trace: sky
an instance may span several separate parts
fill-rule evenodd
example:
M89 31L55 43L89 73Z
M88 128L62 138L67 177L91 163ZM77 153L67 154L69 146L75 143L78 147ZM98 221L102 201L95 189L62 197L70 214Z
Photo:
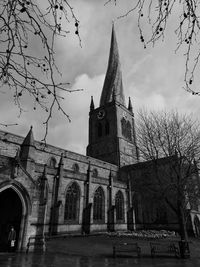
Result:
M47 140L49 144L82 154L86 154L86 147L88 143L88 127L89 109L91 96L94 97L95 108L99 106L100 97L108 62L112 25L113 20L114 22L120 57L125 97L128 105L128 97L131 97L136 120L137 120L137 111L141 108L146 108L147 110L172 109L185 113L192 113L197 117L200 112L199 97L191 95L183 89L184 83L184 49L175 54L177 42L176 36L174 32L176 20L172 18L167 29L164 41L160 41L153 47L150 43L145 50L143 44L140 40L140 36L137 24L137 13L131 13L123 19L116 19L121 15L131 8L133 1L129 0L119 1L117 5L110 4L104 5L105 0L71 0L75 13L80 21L79 29L82 47L80 47L78 39L74 33L75 29L73 20L68 26L71 32L65 38L56 40L56 56L57 64L62 74L62 80L70 82L69 89L75 90L82 88L82 91L70 93L63 93L64 100L61 103L71 120L70 124L64 116L55 110L54 115L49 125ZM25 110L18 118L18 110L11 100L11 92L0 93L0 121L3 123L10 123L17 122L18 126L6 127L1 127L0 129L4 130L24 136L28 133L30 126L32 125L35 140L40 141L44 135L44 127L42 123L46 114L41 111L34 112L31 106L26 106ZM149 28L144 24L145 32L148 35Z

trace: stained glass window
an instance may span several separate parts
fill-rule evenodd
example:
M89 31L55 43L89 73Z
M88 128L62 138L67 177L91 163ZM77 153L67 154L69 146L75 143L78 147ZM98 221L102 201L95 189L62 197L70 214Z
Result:
M123 195L121 191L118 191L115 198L116 214L116 220L121 220L119 221L124 220L124 199Z
M103 189L100 186L95 192L94 196L93 209L93 220L96 221L104 221L104 212L105 206L104 208L105 202Z
M79 212L79 211L80 193L78 185L76 183L72 183L68 188L66 194L65 210L64 219L67 220L76 221L78 220Z

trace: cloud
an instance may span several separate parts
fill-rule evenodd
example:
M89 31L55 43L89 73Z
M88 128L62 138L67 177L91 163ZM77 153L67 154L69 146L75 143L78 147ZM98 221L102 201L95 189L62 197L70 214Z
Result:
M133 65L129 72L128 72L126 76L127 80L129 77L131 80L132 76L132 75L136 74L138 71L142 71L141 70L142 65L147 63L148 60L152 58L152 55L150 54L148 54L146 55L139 60L139 61L134 64Z
M78 153L85 154L87 143L88 145L88 127L89 111L91 96L93 96L96 107L98 107L105 74L103 74L91 77L84 73L76 77L76 78L70 89L75 90L79 88L83 88L83 91L68 93L61 93L65 100L61 102L64 109L69 115L71 120L70 124L66 117L60 115L55 108L53 117L49 124L49 129L47 139L47 143L69 150L74 151ZM6 105L1 105L0 110L0 121L7 123L17 123L20 125L9 127L10 128L0 127L4 130L10 131L19 135L26 136L29 130L31 125L33 125L34 136L36 140L41 140L44 136L44 126L41 127L42 123L45 119L45 114L38 109L34 113L30 112L23 112L19 118L16 115L17 107L8 101Z
M50 136L54 136L54 138L50 137L47 139L50 143L52 142L66 149L74 151L78 153L85 154L87 143L88 145L88 127L89 111L91 96L93 96L96 107L98 106L103 83L104 78L103 74L98 76L90 77L86 74L82 74L77 77L76 78L74 83L71 87L72 90L76 90L78 88L82 88L85 90L78 92L74 92L66 95L62 95L66 98L61 105L67 110L71 120L71 123L57 118L58 120L54 121L55 126L51 124L50 132Z
M174 42L174 21L171 19L165 38L164 42L159 42L152 48L149 44L145 50L140 40L140 34L137 27L137 14L133 12L125 18L117 20L116 18L127 11L133 2L131 1L121 1L115 6L111 4L104 6L103 1L83 0L77 0L72 2L74 10L80 22L79 27L82 44L81 48L77 37L74 33L75 29L73 19L70 24L62 25L71 32L65 39L58 38L56 41L56 57L59 68L62 73L62 77L57 77L58 81L66 81L71 83L68 89L74 89L83 88L84 90L80 92L68 93L63 94L65 100L61 102L66 113L70 115L71 123L55 108L52 120L49 125L49 131L47 141L50 144L81 153L85 153L85 149L88 142L88 117L91 95L95 96L94 97L95 106L98 107L105 73L107 68L111 33L112 20L115 20L115 29L117 38L123 77L124 91L127 99L131 96L135 114L139 108L145 106L149 109L158 109L163 108L167 109L174 108L182 112L200 114L199 97L190 95L182 89L184 77L184 58L182 52L175 54L176 38ZM6 94L0 94L0 122L18 122L20 126L8 128L6 130L25 136L32 124L33 126L35 139L42 140L44 133L43 121L45 120L46 113L38 108L34 111L32 102L25 97L22 101L27 112L23 112L20 118L17 117L18 113L17 107L13 105L11 92L7 89Z

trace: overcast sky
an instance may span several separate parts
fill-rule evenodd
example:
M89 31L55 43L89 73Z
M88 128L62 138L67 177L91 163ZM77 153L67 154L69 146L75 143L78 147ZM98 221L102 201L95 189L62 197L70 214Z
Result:
M133 1L128 0L124 0L116 6L112 5L104 6L104 0L73 0L72 3L75 12L80 21L80 34L82 42L82 49L79 45L77 37L74 33L75 28L73 21L70 27L71 33L64 39L58 40L56 44L57 54L56 54L58 66L63 74L62 79L71 83L69 89L76 89L83 88L83 91L70 94L65 94L65 99L63 103L64 108L72 120L70 124L65 117L56 113L49 126L49 131L47 141L50 144L85 155L86 148L88 141L88 117L91 94L94 97L95 107L98 107L102 88L108 61L112 25L112 21L115 20L115 29L118 43L126 102L128 102L128 97L131 96L134 111L137 117L137 109L144 107L151 109L168 109L175 108L181 112L199 114L200 110L199 97L190 95L183 90L184 68L184 63L183 50L175 54L176 44L177 41L174 32L174 23L173 18L169 25L164 42L159 42L153 48L151 44L144 50L137 26L137 14L133 13L124 19L118 20L116 18L130 8ZM28 109L18 118L17 115L17 109L10 100L10 93L0 95L0 120L3 122L17 122L19 125L15 127L6 128L1 129L25 136L32 124L35 139L40 141L45 133L42 125L43 113L33 112L32 108Z

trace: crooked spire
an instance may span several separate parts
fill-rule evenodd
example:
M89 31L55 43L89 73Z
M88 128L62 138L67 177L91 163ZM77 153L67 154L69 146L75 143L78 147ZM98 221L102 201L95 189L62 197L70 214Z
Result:
M100 106L102 106L112 101L113 99L113 90L115 95L115 100L123 105L125 105L124 95L123 90L122 76L119 57L118 47L114 28L114 24L113 23L112 29L111 44L110 49L110 53L109 57L108 66L105 79L100 101Z

